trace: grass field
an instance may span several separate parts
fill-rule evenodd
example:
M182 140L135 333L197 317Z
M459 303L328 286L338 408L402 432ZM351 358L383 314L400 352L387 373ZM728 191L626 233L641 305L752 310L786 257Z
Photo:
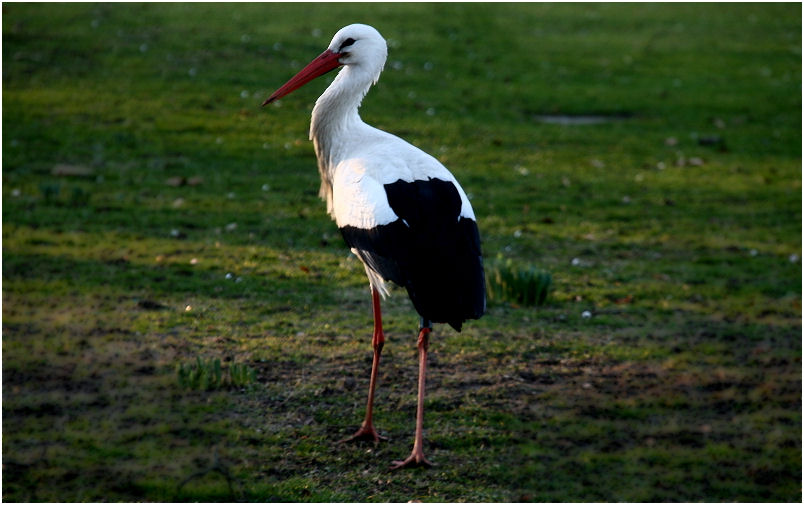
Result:
M801 8L800 4L5 4L3 8L2 194L3 198L2 498L9 501L801 501L801 486ZM385 303L386 341L374 420L390 443L338 445L362 420L371 356L371 306L364 270L349 254L318 196L318 175L308 135L309 111L331 75L262 110L260 102L327 46L334 31L351 22L372 23L389 41L389 61L361 110L365 121L403 137L439 158L458 178L474 203L486 255L549 271L554 285L545 306L528 308L497 300L461 333L439 325L433 335L425 417L426 450L435 468L388 472L389 462L409 454L415 411L417 316L400 288ZM220 359L221 379L202 378L194 367L213 366Z

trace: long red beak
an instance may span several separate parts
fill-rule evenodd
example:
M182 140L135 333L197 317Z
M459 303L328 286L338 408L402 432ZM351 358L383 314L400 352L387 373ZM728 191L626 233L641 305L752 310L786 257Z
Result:
M322 53L282 86L278 89L267 99L261 104L264 106L288 94L314 79L342 65L339 61L341 55L328 49Z

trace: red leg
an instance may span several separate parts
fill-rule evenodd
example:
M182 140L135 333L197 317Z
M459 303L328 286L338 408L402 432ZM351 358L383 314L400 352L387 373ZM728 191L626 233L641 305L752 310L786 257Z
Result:
M380 296L377 290L372 287L372 294L374 321L374 331L372 339L372 343L374 351L373 358L365 420L359 429L353 435L342 440L339 442L347 442L357 440L371 440L375 442L388 439L387 437L381 436L376 432L372 422L374 397L381 352L385 341L382 329L382 325L380 303Z
M432 463L426 459L423 450L423 409L425 390L426 362L427 352L429 345L429 334L431 330L428 324L423 324L418 337L419 365L419 374L417 404L416 429L415 434L414 444L411 455L403 461L393 461L391 468L393 470L405 467L418 466L432 466Z

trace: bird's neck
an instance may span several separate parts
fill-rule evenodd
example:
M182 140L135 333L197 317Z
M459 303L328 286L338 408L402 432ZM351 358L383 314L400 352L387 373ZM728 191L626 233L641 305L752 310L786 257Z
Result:
M328 211L332 213L332 180L334 168L338 163L350 136L364 124L358 113L358 109L362 100L372 83L372 79L363 77L360 71L350 67L344 67L332 83L318 99L313 109L310 130L310 139L313 141L322 182L319 196L327 201Z
M363 122L358 113L358 108L372 83L372 79L358 68L348 66L342 69L331 84L318 99L313 109L311 122L310 135L311 140L320 142L326 138L334 139L342 135L352 127Z

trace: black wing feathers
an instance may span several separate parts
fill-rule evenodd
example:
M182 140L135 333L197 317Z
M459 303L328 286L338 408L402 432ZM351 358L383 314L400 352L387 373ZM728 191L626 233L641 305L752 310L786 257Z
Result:
M349 226L342 227L341 232L348 245L356 250L362 261L385 279L405 287L418 313L427 320L448 323L460 332L463 320L480 318L485 310L485 283L478 230L474 220L460 216L461 198L453 183L436 179L409 182L399 181L384 186L389 203L399 220L367 230Z

